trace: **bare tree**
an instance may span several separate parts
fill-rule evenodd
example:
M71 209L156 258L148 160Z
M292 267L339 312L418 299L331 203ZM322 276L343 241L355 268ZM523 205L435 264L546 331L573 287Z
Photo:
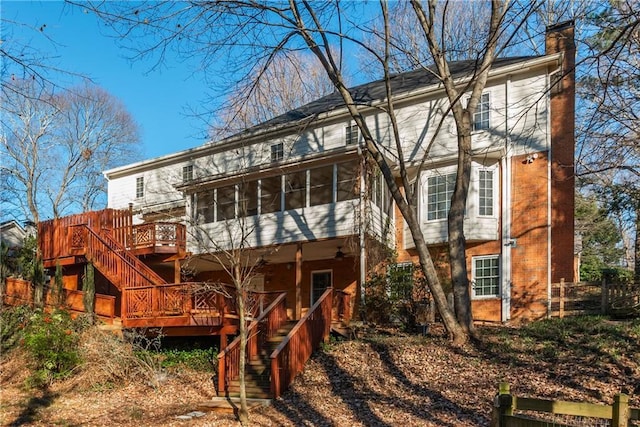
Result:
M253 71L255 75L248 79L244 79L238 82L235 88L225 95L225 101L222 107L217 113L216 122L212 125L211 136L213 140L219 139L242 131L252 126L262 123L317 99L332 92L333 88L324 71L320 66L310 55L299 52L279 52L269 64Z
M87 85L58 93L47 87L43 88L34 80L25 80L20 83L20 90L3 91L4 105L0 153L3 158L1 167L3 203L16 209L20 216L38 222L43 217L57 217L73 212L90 210L103 204L106 191L106 182L102 176L102 170L130 161L138 156L138 130L136 124L119 101L100 88Z
M90 7L119 34L128 37L134 34L144 34L144 44L136 46L140 57L153 55L161 61L166 50L173 47L182 53L199 56L205 68L229 68L230 61L234 66L233 80L254 79L243 87L253 88L266 73L254 71L270 69L280 52L307 51L316 57L360 130L365 144L364 151L380 169L395 201L408 225L419 256L419 261L444 322L456 343L463 343L472 331L469 288L465 258L465 242L463 230L464 209L468 190L471 161L471 119L486 83L489 71L498 53L502 52L539 4L535 3L511 6L508 2L494 0L479 19L473 31L478 42L469 50L455 45L455 34L445 36L447 28L457 28L449 17L449 1L437 12L436 1L429 1L427 5L413 0L410 9L418 26L417 34L428 48L426 59L416 58L413 63L425 68L425 72L434 74L444 86L449 104L445 109L434 133L438 135L445 116L450 114L454 116L458 137L458 170L448 223L451 264L455 293L455 313L450 309L430 255L417 216L417 194L406 165L390 80L394 60L393 49L402 48L402 39L394 36L388 4L380 1L378 13L382 18L383 28L378 31L361 19L364 5L356 2L313 3L292 0L287 3L228 1L183 4L176 6L167 2L131 6L104 2L93 2ZM360 101L348 90L342 56L353 51L365 55L382 70L386 89L385 100L377 109L388 118L392 135L391 143L379 141L365 119L365 110L370 107L370 100ZM476 66L466 84L459 86L449 68L449 61L471 53L475 54ZM427 160L429 143L423 149L422 165ZM470 93L469 101L463 105L462 96ZM375 46L367 43L372 39L380 40ZM426 68L426 61L435 64L435 68ZM393 170L399 168L399 182ZM227 60L216 64L220 57Z
M248 425L248 412L246 388L245 371L247 360L248 324L251 316L257 309L255 300L249 297L253 280L256 276L261 265L262 258L250 253L251 239L256 226L247 219L246 206L240 203L233 212L228 212L228 218L219 222L212 228L205 225L202 217L194 218L189 228L192 239L197 248L198 259L208 259L216 263L229 279L233 285L235 302L238 315L240 348L239 353L240 408L238 418L242 425ZM225 375L224 371L217 375Z

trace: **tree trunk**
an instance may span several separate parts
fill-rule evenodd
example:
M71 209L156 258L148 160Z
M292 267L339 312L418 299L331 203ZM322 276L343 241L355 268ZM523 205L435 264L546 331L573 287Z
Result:
M85 268L85 272L82 284L83 298L83 304L85 312L90 316L91 321L95 320L94 319L95 295L95 281L94 268L92 263L88 263Z
M434 265L421 231L415 217L409 218L405 217L413 237L416 249L418 253L419 262L436 305L436 307L442 318L447 331L452 335L453 344L459 346L464 344L468 338L468 333L458 322L447 301L447 298L441 285Z
M450 210L448 216L448 231L450 267L454 300L454 311L459 324L467 334L473 334L474 330L471 309L471 298L469 286L469 279L466 258L466 241L464 233L464 221L471 170L471 137L470 132L471 126L469 114L467 110L463 115L463 124L458 129L458 143L459 149L456 182L451 201Z
M636 202L635 209L635 238L634 261L634 280L636 284L640 284L640 202Z
M240 409L238 413L238 418L242 426L249 426L247 399L246 392L245 375L247 339L247 329L245 311L245 303L243 281L240 264L238 261L234 267L234 279L236 291L236 301L239 318L239 332L240 340L239 363L239 375L240 397Z

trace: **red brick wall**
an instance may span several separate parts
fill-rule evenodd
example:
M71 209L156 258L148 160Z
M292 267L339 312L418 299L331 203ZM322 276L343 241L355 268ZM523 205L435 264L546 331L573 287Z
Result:
M526 156L514 157L512 161L512 213L511 236L517 239L517 246L511 249L512 253L512 274L511 315L512 319L525 318L538 318L546 315L546 307L548 283L549 256L548 241L548 156L544 153L538 153L538 158L531 162L526 161Z
M575 203L574 199L575 183L574 173L575 127L575 51L573 22L569 22L549 28L545 51L549 54L564 51L561 80L557 86L551 89L551 140L552 146L551 161L551 186L552 208L551 216L552 250L552 282L558 282L563 278L567 281L575 281L574 258L574 215Z

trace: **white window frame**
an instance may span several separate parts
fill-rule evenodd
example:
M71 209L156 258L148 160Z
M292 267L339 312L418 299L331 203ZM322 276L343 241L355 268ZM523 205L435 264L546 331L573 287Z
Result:
M347 146L352 145L357 145L360 139L360 132L359 127L355 124L348 124L345 128L345 143Z
M446 220L450 209L451 197L453 193L453 189L455 186L455 172L444 172L442 173L434 174L426 177L426 199L424 204L425 212L425 217L427 222L440 221ZM444 216L442 217L438 216L439 209L435 210L436 218L429 218L432 211L430 208L430 180L437 178L443 178L445 181L445 187L447 183L450 176L453 176L453 187L449 190L447 187L445 190L445 198L446 208L444 211ZM440 201L435 202L440 204Z
M416 266L412 261L408 261L389 265L387 273L387 280L388 280L386 292L389 298L395 301L410 301L413 297L413 291L415 284L415 274ZM391 278L391 273L390 269L401 269L405 273L409 273L410 286L409 295L400 295L398 292L399 289L392 289L392 286L390 282ZM404 292L408 289L403 289Z
M491 98L489 92L485 92L481 94L476 110L473 114L472 127L472 131L475 132L490 129L491 125Z
M194 178L194 169L193 164L188 164L190 165L184 165L182 169L182 182L185 183L192 181Z
M310 277L310 297L309 295L310 301L310 308L316 302L313 297L314 295L314 285L313 287L314 282L313 277L314 279L314 275L319 274L329 273L330 275L330 281L329 288L333 288L333 270L331 269L325 269L323 270L315 270L311 272ZM325 290L327 289L326 287Z
M136 199L140 199L144 197L144 192L145 194L144 187L144 176L138 176L140 177L136 177L136 181L135 192Z
M481 167L477 169L477 213L478 217L493 218L496 216L496 201L497 197L496 178L496 168ZM482 181L481 176L483 172L490 173L491 175L491 184L490 188L488 188L491 192L491 204L490 202L491 213L482 213L483 204L482 203ZM484 206L486 207L490 205Z
M273 144L271 146L271 161L272 163L276 163L282 161L284 158L284 145L281 141L281 143Z
M472 257L472 297L475 299L486 299L499 298L501 294L501 276L500 259L500 255L486 255L480 256ZM487 276L481 278L495 278L496 282L496 294L479 295L476 293L478 280L477 275L478 273L476 265L477 261L484 261L487 260L494 260L498 263L495 268L497 269L497 276Z

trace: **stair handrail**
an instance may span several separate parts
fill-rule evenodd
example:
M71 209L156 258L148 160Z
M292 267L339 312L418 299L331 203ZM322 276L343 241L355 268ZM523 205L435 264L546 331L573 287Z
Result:
M251 360L252 357L257 355L267 339L275 334L275 332L285 324L287 320L286 309L286 293L282 292L247 328L247 346L246 361ZM226 391L228 383L232 380L239 377L239 364L240 336L238 336L223 350L218 355L218 392L222 392ZM260 330L259 325L266 322L266 330Z
M82 227L90 234L91 239L87 239L87 243L95 241L99 242L107 248L107 256L112 255L118 259L133 273L132 276L136 276L151 285L156 285L167 284L167 282L134 256L129 253L124 246L105 233L102 236L86 224L70 225L71 228ZM86 249L90 256L91 260L100 262L94 247L90 244L86 244ZM137 284L134 280L134 286L126 286L126 283L115 284L122 290L126 287L146 286L146 283ZM122 272L116 272L116 277L124 282L123 276ZM109 267L104 263L102 268L109 269Z
M270 355L271 363L271 392L274 399L279 397L284 390L290 385L297 374L302 371L304 365L320 342L328 339L330 333L332 314L332 299L333 289L329 287L309 310L296 324L284 339Z
M139 273L152 281L153 284L160 285L170 284L153 270L141 261L134 255L130 253L128 249L109 234L108 232L103 233L103 238L120 252L114 252L119 255L132 266L137 269Z

